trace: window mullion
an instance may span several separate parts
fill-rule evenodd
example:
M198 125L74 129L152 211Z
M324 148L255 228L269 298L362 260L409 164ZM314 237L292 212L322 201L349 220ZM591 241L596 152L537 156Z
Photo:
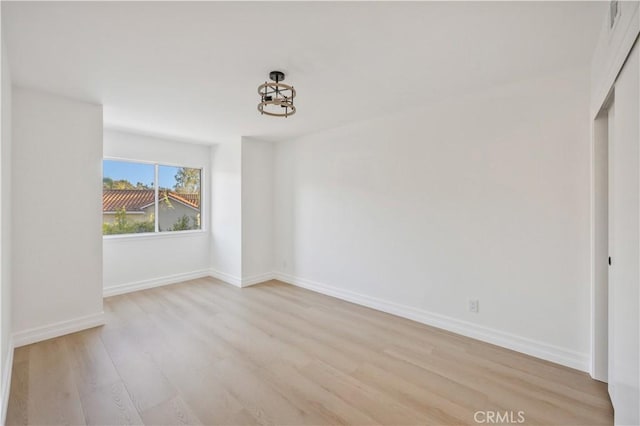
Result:
M158 180L159 174L159 168L158 164L154 164L154 171L155 175L154 179L155 187L155 223L155 232L158 233L159 231L159 184Z

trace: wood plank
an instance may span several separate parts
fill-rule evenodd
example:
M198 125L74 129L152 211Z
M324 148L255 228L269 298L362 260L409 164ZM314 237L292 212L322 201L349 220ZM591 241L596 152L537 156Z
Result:
M82 403L87 425L142 425L143 423L124 385L121 381L93 388L91 391L82 396Z
M242 290L207 278L105 299L106 326L16 349L7 423L12 425L41 424L262 424L445 425L474 424L473 414L478 410L525 411L526 424L612 424L612 411L605 384L593 381L584 373L441 330L274 281Z
M66 425L85 424L85 420L80 399L69 363L69 356L64 343L64 338L56 338L33 345L29 348L28 356L27 417L29 424L46 425Z
M14 360L13 365L11 385L6 422L9 425L21 426L29 424L28 407L30 398L29 389L29 364L28 360L18 361ZM16 352L21 351L25 352L25 347L16 349Z
M133 338L124 330L105 330L101 336L103 342L121 378L125 385L136 408L139 412L168 400L176 396L176 392L153 360L149 353L144 352Z
M70 355L70 363L73 373L76 385L81 396L93 391L98 387L114 383L120 381L120 377L117 372L110 357L105 348L100 337L101 330L96 328L68 335L63 340Z
M164 426L193 425L200 425L202 424L186 403L179 397L175 397L154 407L152 407L142 412L142 416L145 424L150 425Z

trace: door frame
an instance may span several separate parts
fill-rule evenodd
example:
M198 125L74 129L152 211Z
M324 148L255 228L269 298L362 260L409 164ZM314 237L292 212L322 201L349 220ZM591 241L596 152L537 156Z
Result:
M608 111L614 100L614 92L612 87L600 109L591 122L591 140L590 149L591 153L590 190L591 257L590 261L591 271L591 314L590 359L589 374L596 380L607 382L608 378L608 269L607 259L609 252L609 191L608 187L609 171L608 147L609 143L609 116Z

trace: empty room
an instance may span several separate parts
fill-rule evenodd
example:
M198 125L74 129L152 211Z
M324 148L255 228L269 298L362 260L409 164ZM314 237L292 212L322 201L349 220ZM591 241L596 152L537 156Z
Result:
M573 425L640 425L640 45L640 1L412 1L221 1L2 1L1 11L0 162L0 392L2 425Z

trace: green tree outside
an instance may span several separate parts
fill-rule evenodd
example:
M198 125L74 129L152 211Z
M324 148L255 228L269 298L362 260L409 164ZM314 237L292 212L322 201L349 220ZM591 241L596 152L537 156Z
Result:
M175 176L176 183L174 186L174 190L179 193L200 193L200 169L188 168L182 167L184 168L180 168Z
M115 215L115 219L113 223L103 223L103 235L108 235L125 234L136 233L155 232L155 221L153 216L151 216L150 220L144 221L132 221L128 220L126 214L127 214L126 209L123 207L117 211Z
M199 229L197 226L197 221L194 217L190 217L185 214L177 220L171 228L170 231L177 231L190 230Z
M127 180L114 180L109 177L103 177L103 189L118 190L144 190L153 189L152 187L141 182L137 182L135 186Z

